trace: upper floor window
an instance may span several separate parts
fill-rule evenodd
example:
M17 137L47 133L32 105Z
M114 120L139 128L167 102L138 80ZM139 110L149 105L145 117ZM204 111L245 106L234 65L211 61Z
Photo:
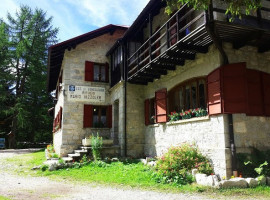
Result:
M109 72L108 67L109 67L107 63L96 63L88 61L85 61L85 81L105 82L109 82L108 74Z
M123 59L122 56L122 48L120 45L114 52L112 55L112 70L114 71L118 68L119 68L121 64Z

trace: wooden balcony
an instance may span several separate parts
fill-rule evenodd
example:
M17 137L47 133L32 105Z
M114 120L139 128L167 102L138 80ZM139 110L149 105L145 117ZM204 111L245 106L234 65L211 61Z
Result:
M175 70L177 66L183 66L186 60L194 60L197 53L208 53L208 47L213 43L212 36L209 32L209 21L211 21L216 35L222 41L234 43L233 44L235 48L239 48L246 44L260 47L262 52L269 49L270 45L270 22L266 20L258 19L258 17L244 17L245 21L236 20L232 23L228 21L228 16L224 15L225 11L217 9L213 9L211 11L197 11L192 8L188 8L186 5L181 8L147 40L143 43L137 51L127 59L127 78L130 83L139 84L145 84L159 78L162 75L166 75L168 70ZM215 12L223 13L224 21L215 18L213 14Z

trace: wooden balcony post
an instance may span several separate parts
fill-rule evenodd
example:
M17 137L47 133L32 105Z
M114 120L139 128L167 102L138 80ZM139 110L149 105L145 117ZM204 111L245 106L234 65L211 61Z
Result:
M152 38L151 39L152 35L152 16L150 12L149 14L149 39L148 43L149 53L149 62L151 62L152 58L152 42L151 44Z
M177 43L179 40L179 33L180 35L179 30L179 13L178 11L175 17L176 17L176 31L177 39Z
M170 42L169 39L170 41L169 28L169 22L167 22L166 27L166 31L167 45L167 50L170 46Z

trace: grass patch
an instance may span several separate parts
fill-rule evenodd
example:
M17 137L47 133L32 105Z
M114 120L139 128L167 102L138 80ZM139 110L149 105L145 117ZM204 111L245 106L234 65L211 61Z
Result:
M0 200L11 200L11 199L0 195Z
M103 162L89 164L78 169L74 168L63 169L51 172L49 171L42 172L41 170L35 171L30 170L33 166L41 165L45 160L44 151L34 153L21 155L5 160L8 164L15 165L15 172L20 174L39 176L46 176L53 179L62 180L66 180L75 182L96 183L104 184L112 186L126 186L136 188L151 190L156 190L164 192L169 192L180 193L178 192L198 193L217 199L223 199L229 197L243 199L249 198L266 199L270 199L270 187L262 186L254 188L240 189L217 189L199 186L195 184L179 186L179 185L157 183L154 177L151 169L138 162L114 162L110 164L107 164Z

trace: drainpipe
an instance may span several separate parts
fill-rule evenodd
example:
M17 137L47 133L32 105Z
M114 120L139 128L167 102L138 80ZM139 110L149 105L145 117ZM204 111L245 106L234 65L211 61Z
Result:
M213 15L213 7L212 0L210 2L210 3L208 11L205 12L205 19L206 29L212 40L215 45L219 51L221 55L222 59L222 63L220 64L224 65L229 64L228 57L222 46L222 42L221 40L215 32L214 18ZM234 171L238 168L237 167L236 148L234 139L233 120L233 116L232 114L228 114L228 126L230 145L232 161L232 171Z
M122 49L123 63L122 68L123 66L123 71L124 87L124 157L128 156L127 155L127 124L126 116L127 116L126 108L127 104L127 96L126 92L127 82L127 60L126 62L127 56L127 44L128 43L124 42L122 44Z

